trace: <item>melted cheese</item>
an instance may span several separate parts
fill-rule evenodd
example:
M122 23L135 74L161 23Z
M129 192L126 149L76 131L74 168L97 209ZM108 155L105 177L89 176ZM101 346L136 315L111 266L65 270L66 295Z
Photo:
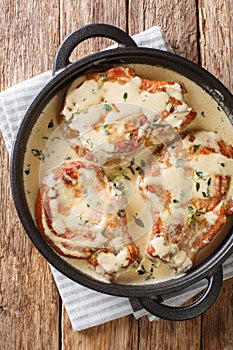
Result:
M27 199L34 217L34 204L37 192L39 167L51 168L51 164L57 166L68 156L75 160L77 156L71 149L66 150L68 145L63 140L50 142L46 153L45 162L39 162L31 153L32 148L45 149L45 141L44 136L50 136L51 130L47 129L45 120L49 122L51 118L55 118L62 102L51 102L46 108L34 129L28 144L28 151L25 157L25 168L32 163L30 176L25 175L25 184ZM222 139L232 144L232 127L224 112L217 109L217 103L202 89L187 79L171 71L155 67L147 67L138 65L136 68L138 73L143 74L147 70L148 76L162 80L166 79L180 81L184 83L187 89L186 100L189 105L194 106L198 113L198 117L190 127L218 131ZM89 146L89 138L99 140L99 135L89 134L94 131L89 127L99 121L99 114L94 114L87 120L87 112L90 106L100 103L103 95L103 88L91 80L86 85L85 77L80 77L72 84L67 94L67 103L63 111L67 120L73 123L72 128L81 130L84 144ZM128 220L131 225L131 229L139 238L140 252L144 255L152 227L151 217L148 210L141 220L146 224L150 221L145 230L143 237L141 233L142 227L135 225L135 213L141 213L142 198L137 191L129 205ZM140 97L138 91L139 79L135 79L132 85L124 85L116 87L121 95L118 100L127 106L123 98L124 92L128 94L127 102L132 98L131 92L136 91L137 101L150 108L159 111L166 105L167 98L164 94L160 94L155 97L146 91ZM145 275L138 275L137 271L133 268L117 276L116 282L136 284L154 283L174 277L174 272L167 265L160 261L152 279L145 280ZM181 186L180 199L185 198L182 203L187 203L191 196L196 195L195 183L192 179L191 193L188 179L183 176ZM102 276L95 273L86 261L64 258L74 266L99 279L104 280ZM189 262L184 252L180 251L173 258L175 266L188 266ZM168 117L174 126L180 125L183 111L179 110ZM231 174L232 164L231 159L224 159L225 166L218 169L223 175ZM168 86L166 91L169 95L181 100L181 91L175 86ZM195 167L206 174L205 167L205 160L200 158L193 160ZM216 222L217 216L213 211L205 214L206 219L211 226ZM171 184L173 180L178 181L172 174L166 174L166 186L172 190ZM104 151L110 153L114 151L114 146L108 142L106 136L105 141ZM216 169L211 160L213 155L210 155L210 165L207 173L215 173ZM158 105L151 107L152 99L161 96L161 101L157 101ZM143 258L143 265L150 270L150 262L147 258ZM205 136L200 134L200 138L195 140L196 144L205 142ZM210 147L217 147L215 136L209 141ZM154 118L154 114L146 108L143 113ZM170 210L178 210L176 203L172 203ZM51 188L49 192L50 198L54 197L55 191ZM216 161L222 163L223 159L216 154ZM175 188L172 196L177 196L179 191ZM109 94L114 97L116 90L112 90ZM83 92L78 97L78 87ZM148 179L148 182L155 182L160 180ZM205 111L205 118L201 115L202 111ZM73 118L81 114L82 118ZM115 85L108 87L114 89ZM190 195L185 197L187 191ZM57 95L55 99L61 99ZM98 150L100 144L95 148ZM106 158L101 161L105 163ZM231 191L233 186L231 180ZM105 137L102 132L101 137ZM52 156L47 158L47 154ZM77 257L81 253L77 252ZM231 195L229 190L228 197ZM46 223L43 217L45 227Z
M118 82L117 80L113 82L107 80L100 83L92 79L86 81L84 76L77 79L77 82L74 82L67 92L65 102L65 106L62 112L66 119L68 121L81 112L82 115L82 110L86 110L92 106L97 105L103 102L110 103L119 103L126 102L131 105L130 108L132 111L133 105L140 106L150 109L157 114L160 114L165 111L170 97L173 97L181 101L180 105L176 106L174 112L168 117L167 122L173 126L178 128L182 123L187 114L191 109L184 101L181 85L177 83L164 85L165 91L156 91L153 93L141 90L142 79L138 76L133 77L130 81L124 84ZM71 127L77 130L79 127L77 120L71 123ZM81 128L84 128L85 123L80 115L81 123ZM98 117L91 117L92 123ZM83 83L80 85L80 80Z
M127 248L123 248L118 254L115 255L112 253L99 252L97 259L100 266L105 272L112 273L118 272L121 268L127 267L129 264L129 260L130 258L129 253Z

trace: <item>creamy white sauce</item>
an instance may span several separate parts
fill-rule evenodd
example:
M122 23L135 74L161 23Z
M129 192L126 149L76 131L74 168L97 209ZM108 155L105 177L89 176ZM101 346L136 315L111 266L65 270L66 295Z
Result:
M61 140L61 135L57 131L56 114L61 108L64 92L53 99L45 109L35 126L30 137L25 158L25 172L24 177L27 200L33 217L35 202L40 181L38 175L40 171L42 178L48 167L56 167L66 158L75 158L75 154L68 144ZM202 129L215 132L227 143L233 144L232 133L233 129L231 123L215 101L202 89L188 79L172 71L155 67L140 65L132 65L136 70L137 74L158 80L172 80L183 83L188 91L185 95L185 102L197 111L197 117L188 128L192 130ZM160 93L156 96L145 92L139 96L138 89L140 78L136 77L132 83L120 86L110 85L106 97L106 102L124 102L123 95L127 92L127 103L134 103L151 108L156 99L156 109L153 105L154 112L146 112L151 115L164 109L168 98L166 93ZM127 215L130 233L136 237L136 242L139 246L142 255L144 255L151 225L150 211L145 202L138 193L134 193L129 202ZM116 282L135 284L154 283L174 277L174 271L158 260L153 272L153 278L145 279L145 275L139 275L137 271L140 267L133 267L117 277ZM83 81L82 76L72 84L69 91L74 91L70 96L69 107L74 108L78 100L84 109L94 104L98 104L103 95L103 88L99 89L95 81L88 81L90 91L83 86L83 95L77 96L74 88ZM86 261L64 258L66 261L96 278L103 279ZM90 130L90 123L83 123L86 117L84 113L82 118L75 120L75 128L80 128L85 133ZM189 267L189 261L182 250L175 258L177 266L185 264ZM232 160L223 159L227 165L219 169L225 176L232 167ZM140 263L150 272L151 262L145 255ZM205 171L205 160L198 159L194 165L201 171ZM32 148L41 151L45 157L46 161L42 161L31 152ZM142 221L146 224L144 229L135 224L135 213L139 214ZM180 99L179 89L172 85L168 93ZM210 174L215 172L216 168L212 161L214 156L212 155L207 169ZM215 221L216 215L212 213L205 216L212 225ZM223 230L215 241L221 241L227 232ZM166 186L171 187L170 176L165 176ZM223 162L222 156L216 155L215 160L218 164ZM91 122L95 124L99 117L96 113ZM214 137L210 142L211 146L217 147ZM54 127L48 129L48 124L52 119ZM208 251L204 256L211 253L211 242L208 246ZM67 107L67 119L71 118L71 114ZM180 122L178 117L173 126L177 126ZM119 256L116 264L123 264ZM112 151L110 144L106 142L106 147ZM204 141L203 136L200 134L200 143ZM195 193L195 185L193 185L192 194ZM178 196L178 192L174 192L174 196ZM180 116L184 113L179 109ZM213 244L213 251L217 246ZM183 190L184 194L190 191ZM185 186L185 181L180 186ZM107 260L102 264L108 264ZM46 138L50 139L48 144ZM175 175L174 180L178 181ZM187 189L189 181L187 181Z
M87 118L83 118L83 113L88 113L88 120L92 125L95 124L99 116L97 108L93 114L88 109L92 106L100 104L101 102L112 103L118 103L127 102L127 104L135 105L144 107L158 114L160 114L165 111L168 106L169 109L169 98L172 97L179 99L182 103L181 105L175 106L174 111L168 116L167 121L172 127L179 128L185 116L191 109L184 101L182 92L182 88L180 84L176 83L172 85L167 84L163 86L167 91L156 91L152 93L148 91L142 91L140 88L142 81L140 77L136 76L126 83L122 84L117 81L113 82L107 80L103 81L101 85L94 80L85 80L81 77L82 84L80 87L80 78L72 84L67 93L65 107L64 105L63 114L67 121L72 120L70 126L75 129L80 131L81 133L88 129L84 121ZM123 108L121 108L121 114L124 118ZM128 113L128 109L126 106L126 113ZM109 120L113 121L110 116ZM131 111L133 108L131 105Z

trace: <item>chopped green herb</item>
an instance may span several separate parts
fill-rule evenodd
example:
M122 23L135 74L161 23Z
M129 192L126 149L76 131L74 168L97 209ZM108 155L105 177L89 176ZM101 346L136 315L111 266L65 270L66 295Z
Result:
M221 163L219 164L223 167L225 167L225 163Z
M152 262L152 267L157 268L158 266L153 263Z
M202 171L196 171L195 169L195 174L199 180L203 180L206 184L206 192L202 191L202 196L205 198L210 197L210 192L211 178L207 178L204 176ZM197 181L196 183L196 190L197 192L200 188L200 185Z
M111 111L112 109L112 107L108 104L104 104L103 107L105 111Z
M109 130L107 129L108 125L105 124L104 126L103 124L101 125L97 128L101 131L102 129L104 131L106 135L110 135L111 134Z
M51 120L48 125L48 128L53 128L54 125L53 120Z
M135 158L133 157L132 157L130 162L130 166L133 166L135 162Z
M91 147L89 148L93 148L93 143L91 139L89 137L87 140L87 144Z
M119 175L118 174L115 174L109 177L109 179L110 181L114 181ZM115 184L114 184L115 185ZM116 186L115 186L116 187Z
M166 111L171 112L172 108L173 108L173 104L172 103L168 103L166 107Z
M123 95L123 99L126 101L128 97L128 93L126 91Z
M148 280L155 277L153 277L154 269L154 268L158 268L157 267L156 265L152 263L150 268L149 271L146 270L144 266L145 265L141 265L139 269L137 271L138 275L146 275L145 281L146 280Z
M110 135L111 134L109 130L107 128L107 124L106 126L105 124L104 129L106 135Z
M101 79L104 81L108 79L107 74L102 74Z
M83 212L79 215L76 216L79 218L79 219L82 225L86 225L84 224L88 223L88 220L84 220L83 217Z
M195 152L199 149L200 145L201 144L197 145L194 145L193 148L193 152Z
M124 187L122 183L123 182L118 182L120 183L113 183L113 185L117 190L121 191L122 194L126 193L124 191ZM117 192L115 195L116 196L118 196Z
M173 203L178 203L180 202L176 199L173 199Z
M137 268L139 265L142 259L142 258L143 257L139 256L132 266L133 268Z
M141 269L137 270L138 274L141 275L145 274L146 272L144 265L141 265Z
M151 126L153 128L159 129L158 128L162 127L162 124L158 122L159 123L152 123Z
M145 167L146 164L144 160L142 158L140 165L141 163L141 167Z
M31 149L31 152L33 156L38 158L40 160L44 161L45 157L45 156L42 150L35 149Z
M132 166L130 165L129 164L128 168L131 172L134 176L135 174L135 172Z
M195 226L196 224L196 210L193 206L189 206L187 207L188 209L188 224L191 225Z
M127 168L130 170L133 175L135 175L135 171L133 167L133 166L135 162L135 158L133 157L130 162L130 164Z
M101 235L104 236L106 232L106 228L105 228L101 230Z
M144 227L144 224L141 219L134 216L135 224L141 227Z
M26 175L29 175L30 173L30 164L28 164L27 169L24 170L26 171L24 171Z
M124 169L120 167L119 170L119 172L109 177L110 182L111 181L113 181L117 178L119 178L123 177L125 179L130 181L131 180L129 176L128 177L126 169ZM116 184L114 184L114 185L117 189Z
M153 268L151 268L150 271L147 276L145 280L148 280L155 277L153 277L153 272L154 272Z
M205 112L203 110L201 113L202 117L206 117Z
M125 178L125 179L130 181L131 180L129 176L127 174L126 170L120 167L119 172L119 174Z
M195 173L198 178L203 179L203 172L201 171L196 171L195 169Z
M205 212L201 210L197 210L196 216L198 217L204 214L205 214Z
M145 171L142 167L138 166L137 165L136 170L139 174L139 175L144 176L145 175Z
M122 218L122 214L126 211L123 209L122 209L118 211L117 214L118 217Z

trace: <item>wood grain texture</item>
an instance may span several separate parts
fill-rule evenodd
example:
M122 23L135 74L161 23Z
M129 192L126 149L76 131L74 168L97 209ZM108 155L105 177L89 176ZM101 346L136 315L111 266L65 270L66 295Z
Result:
M27 237L20 223L11 198L9 182L9 163L7 151L1 137L0 149L1 175L0 181L1 195L0 201L1 205L0 220L1 233L0 238L0 323L0 349L7 350L33 349L38 350L45 349L59 349L59 296L54 284L48 264L39 254ZM1 40L4 44L1 48L1 90L50 68L58 41L56 30L59 21L58 12L59 8L56 4L52 6L50 1L37 2L36 1L2 1L0 7L0 34Z
M59 1L45 1L41 2L35 1L20 0L14 1L1 0L0 5L1 23L0 32L1 42L4 43L4 51L3 60L1 63L1 90L7 87L50 69L52 64L59 41Z
M63 338L62 343L65 350L73 350L74 348L80 350L94 349L97 350L119 350L138 349L138 343L139 323L133 316L129 316L125 317L94 327L78 332L73 332L67 313L63 309Z
M9 178L9 158L2 139L0 137L0 157L1 165L0 190L0 223L3 233L0 238L0 350L20 350L25 349L48 350L98 350L102 349L127 350L162 349L195 350L232 349L232 323L233 319L232 310L232 279L224 283L219 299L204 315L193 320L177 323L160 320L152 323L145 317L136 321L132 315L80 332L73 331L64 306L60 315L60 299L48 265L28 239L19 221L10 195ZM41 2L30 0L2 0L0 4L0 37L3 44L0 63L1 70L0 83L1 90L44 71L52 68L55 53L61 41L71 32L82 25L99 22L113 24L133 34L155 25L160 25L174 50L178 54L200 63L215 75L232 90L232 83L232 47L233 27L231 22L233 5L232 0L220 1L203 0L197 1L177 0L169 2L162 0L96 0L45 0ZM73 60L102 49L110 44L108 40L97 38L83 43L72 55ZM61 321L61 330L58 328Z
M123 30L127 30L127 9L125 0L99 0L95 1L89 0L78 0L74 1L70 0L61 0L61 38L62 40L70 33L76 29L87 24L94 23L103 23L115 25ZM80 44L78 48L74 50L71 60L76 60L82 57L100 50L107 47L115 42L105 38L92 38ZM83 15L74 15L74 13L81 14Z
M189 59L195 62L198 62L197 39L198 33L197 28L196 5L196 0L184 1L177 0L173 1L159 0L160 1L143 0L145 1L137 0L129 0L129 32L131 35L156 25L161 26L170 44L175 52L176 53Z
M204 313L202 317L202 334L206 336L202 336L202 349L214 350L218 349L231 350L233 349L233 297L232 293L233 289L233 279L231 278L230 280L224 281L220 294L214 306Z
M196 319L183 322L174 322L163 320L159 320L155 322L151 322L145 317L139 320L139 327L140 331L139 336L139 350L158 350L162 349L171 350L175 349L186 350L188 345L188 350L200 350L200 329L201 321L200 317L196 318Z
M201 0L199 3L199 10L200 42L200 61L201 65L214 75L233 92L233 46L232 42L233 34L233 26L232 22L233 14L233 4L232 0L221 1ZM203 349L213 350L220 349L229 350L233 348L233 296L232 292L233 288L232 279L224 282L220 295L213 307L202 315L202 334L206 334L202 339L202 345Z
M233 14L233 0L224 0L226 1L218 0L214 1L210 0L201 0L199 6L200 41L200 57L202 66L216 76L233 92L233 47L232 43L233 33L233 26L232 22Z

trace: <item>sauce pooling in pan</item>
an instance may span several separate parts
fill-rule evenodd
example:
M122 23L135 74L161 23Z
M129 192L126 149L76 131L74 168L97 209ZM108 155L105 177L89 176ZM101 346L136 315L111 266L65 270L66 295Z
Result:
M198 251L208 244L217 234L224 235L226 216L232 214L232 188L231 177L232 161L231 137L232 128L225 114L214 100L198 86L178 74L156 67L148 67L148 74L145 70L145 66L137 65L134 70L120 67L114 68L107 72L89 74L76 80L67 91L63 107L62 104L63 96L57 96L46 108L44 112L48 122L46 126L40 119L34 129L28 145L28 150L25 160L25 185L29 204L33 210L38 187L52 174L58 174L62 166L67 170L74 161L92 164L102 171L107 183L104 194L81 194L86 207L82 212L83 204L77 201L78 195L64 199L76 218L76 223L81 220L88 226L88 211L94 210L96 219L102 213L101 222L105 216L114 215L116 226L128 228L124 233L128 241L109 248L109 244L95 245L77 239L75 245L82 249L93 249L82 258L59 251L67 261L83 271L99 279L131 284L154 283L182 274L195 263ZM53 233L47 219L48 213L47 202L42 201L40 223L49 238L64 235L64 231ZM40 184L29 182L40 165ZM114 211L106 205L112 194L115 199ZM103 229L102 240L108 241L107 225ZM59 108L62 112L57 121L55 114ZM52 181L46 193L55 189ZM105 207L98 206L98 200L105 203ZM75 205L71 204L70 198L75 199ZM217 188L220 197L215 199ZM151 76L153 80L141 77ZM53 241L54 250L58 250ZM34 145L38 139L38 147ZM52 210L53 214L60 211Z

